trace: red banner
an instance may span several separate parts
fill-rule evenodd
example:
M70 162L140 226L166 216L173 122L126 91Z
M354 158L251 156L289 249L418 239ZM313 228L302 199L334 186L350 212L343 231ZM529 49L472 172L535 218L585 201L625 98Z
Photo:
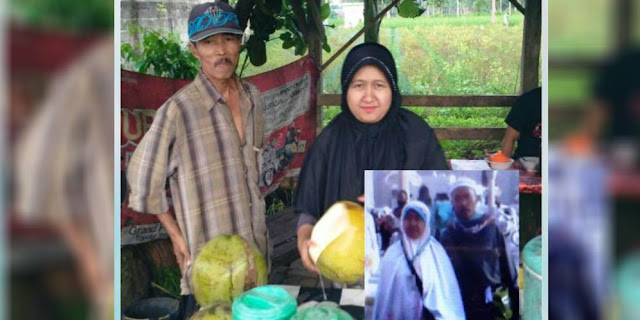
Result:
M284 177L297 175L303 163L306 152L315 138L316 114L316 84L319 73L311 58L307 57L272 71L245 78L259 89L264 102L265 144L261 157L260 189L265 194L276 189ZM121 168L122 196L121 227L129 226L127 231L123 230L122 244L140 243L156 239L162 228L132 228L132 226L152 225L158 223L156 216L138 213L128 208L127 196L129 192L126 179L126 167L137 145L151 125L157 109L176 92L192 81L164 78L121 70ZM155 230L156 236L148 234L139 234L141 230Z

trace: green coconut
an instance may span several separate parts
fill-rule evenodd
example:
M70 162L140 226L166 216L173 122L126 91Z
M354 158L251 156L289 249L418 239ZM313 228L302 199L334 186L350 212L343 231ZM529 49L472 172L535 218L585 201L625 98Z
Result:
M267 280L267 266L265 260L255 248L238 235L219 235L205 244L194 261L191 280L194 296L200 306L207 307L219 302L231 302L242 293L254 287L266 284Z
M189 320L232 320L231 306L227 303L214 304L214 305L207 308L202 309L191 316Z

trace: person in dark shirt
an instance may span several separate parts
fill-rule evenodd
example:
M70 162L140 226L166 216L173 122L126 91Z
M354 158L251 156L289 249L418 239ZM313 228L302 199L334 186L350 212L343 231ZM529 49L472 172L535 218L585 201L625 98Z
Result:
M503 154L509 157L517 158L527 156L540 157L541 153L541 139L542 133L541 110L541 88L539 87L527 92L520 96L515 102L505 120L506 124L508 125L507 130L503 139L501 149ZM515 145L517 140L517 146Z
M491 215L476 211L477 197L474 181L464 179L457 182L450 191L450 195L455 216L453 223L446 229L442 237L441 242L452 262L461 291L465 312L468 320L492 320L501 315L499 310L493 303L493 295L500 287L508 289L510 306L512 313L511 319L519 319L519 309L517 272L509 261L503 236L496 225Z
M429 189L426 185L422 185L419 190L418 194L418 200L421 201L431 209L432 205L432 198L431 198Z
M396 218L400 220L401 214L401 213L408 200L408 195L406 191L405 190L401 190L398 194L397 198L397 202L398 206L394 209L393 213ZM396 229L399 229L399 225L395 226Z

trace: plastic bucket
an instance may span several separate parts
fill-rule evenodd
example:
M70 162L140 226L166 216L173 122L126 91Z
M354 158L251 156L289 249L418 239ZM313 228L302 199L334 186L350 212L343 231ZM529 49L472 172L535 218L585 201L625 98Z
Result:
M170 298L159 297L157 298L144 299L128 307L123 314L123 319L130 320L177 320L178 317L180 304L178 300Z
M620 305L620 319L635 319L640 313L640 254L636 254L629 257L624 260L618 270L618 290Z
M542 240L541 236L537 236L528 242L525 246L522 252L524 273L523 290L524 297L523 306L523 320L538 320L542 318L541 310L542 294L541 290L542 280L542 260L541 251Z
M322 305L318 305L301 311L296 314L291 320L353 320L353 317L343 310L338 307L332 306Z
M235 320L253 320L257 319L268 320L288 320L295 315L297 307L296 301L285 289L275 286L268 285L254 288L242 294L233 301L232 308L232 318Z

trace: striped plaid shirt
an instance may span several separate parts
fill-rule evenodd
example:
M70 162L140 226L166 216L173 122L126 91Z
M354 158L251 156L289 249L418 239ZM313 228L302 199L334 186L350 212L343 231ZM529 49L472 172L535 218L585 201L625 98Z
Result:
M168 178L177 222L194 260L201 247L209 240L220 234L237 234L256 245L267 258L267 233L265 219L265 204L258 187L259 172L257 159L264 137L262 108L263 103L255 86L234 76L240 93L240 111L245 132L245 144L241 142L231 112L224 99L201 71L194 81L172 96L157 112L151 127L135 150L128 167L128 180L130 188L129 205L133 210L153 214L165 213L169 207L165 190L166 179ZM190 270L186 271L181 284L182 295L190 292L188 282Z

